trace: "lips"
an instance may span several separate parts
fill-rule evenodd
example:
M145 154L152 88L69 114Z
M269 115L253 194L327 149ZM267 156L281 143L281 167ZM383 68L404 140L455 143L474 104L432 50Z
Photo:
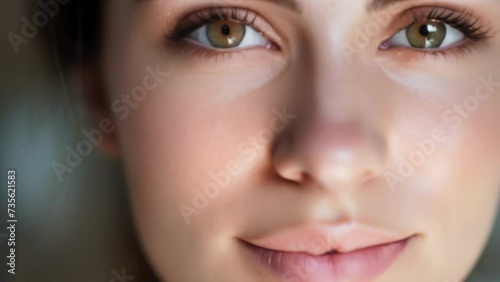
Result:
M364 224L351 223L342 225L333 226L316 224L299 226L268 233L261 236L242 240L244 246L253 253L257 260L279 277L281 281L292 282L349 281L370 281L385 272L403 251L412 237L404 234L400 234Z

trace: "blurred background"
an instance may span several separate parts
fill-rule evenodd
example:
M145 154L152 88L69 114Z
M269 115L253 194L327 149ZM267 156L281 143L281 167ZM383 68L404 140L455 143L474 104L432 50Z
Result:
M41 10L33 0L3 1L0 20L0 33L2 37L0 44L0 131L2 137L0 143L0 168L6 180L8 169L16 169L16 213L18 221L16 228L16 276L7 275L7 186L3 187L0 197L0 281L62 281L102 281L108 282L137 281L151 281L135 238L126 196L126 191L119 162L105 158L96 148L70 173L64 173L61 182L51 166L55 161L64 164L68 146L75 148L77 143L86 138L80 133L84 129L91 130L81 98L81 81L70 81L70 70L61 65L57 50L44 50L44 28L52 28L48 25L40 28L36 36L19 46L19 53L15 53L8 36L11 31L20 35L23 24L22 17L32 19L34 12Z
M81 133L82 129L91 130L81 98L81 81L68 79L69 70L61 66L57 50L44 51L42 30L28 42L19 45L19 53L15 52L7 35L11 32L21 34L23 16L31 19L36 9L36 1L29 0L3 1L0 22L0 33L2 37L0 44L0 129L2 133L0 143L0 172L6 180L8 169L16 169L16 213L18 221L16 228L16 275L7 275L7 188L3 187L0 196L0 281L101 281L105 282L138 281L152 281L134 236L126 195L126 190L119 161L107 159L95 148L71 173L65 173L62 182L57 178L52 166L55 161L64 164L68 146L75 148L77 143L85 138ZM500 282L500 221L497 217L497 223L486 250L473 273L467 280L471 282ZM459 282L451 280L438 282Z

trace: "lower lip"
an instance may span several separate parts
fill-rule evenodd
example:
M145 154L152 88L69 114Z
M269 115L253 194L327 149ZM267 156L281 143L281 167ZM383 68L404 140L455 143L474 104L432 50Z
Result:
M384 273L403 251L408 243L409 239L401 241L362 249L346 253L335 253L318 256L305 253L296 253L276 251L265 249L246 243L245 244L256 256L259 261L281 278L280 281L293 282L309 282L340 281L370 281Z

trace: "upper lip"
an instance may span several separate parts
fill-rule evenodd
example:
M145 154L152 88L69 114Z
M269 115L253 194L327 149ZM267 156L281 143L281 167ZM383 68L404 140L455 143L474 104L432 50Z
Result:
M411 235L385 229L375 226L354 221L338 225L321 224L315 223L299 225L270 232L258 236L242 239L247 243L261 248L266 249L284 252L299 252L308 253L314 255L322 255L333 251L344 253L375 246L383 245L408 239Z

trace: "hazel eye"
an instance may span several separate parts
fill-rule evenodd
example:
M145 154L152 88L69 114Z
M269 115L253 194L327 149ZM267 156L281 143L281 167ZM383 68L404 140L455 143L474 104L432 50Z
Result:
M222 20L207 24L199 28L190 34L188 38L197 42L210 48L223 49L245 48L256 47L262 47L269 48L272 44L271 42L249 25L229 20Z
M437 20L422 20L412 24L408 27L398 32L390 39L385 43L390 47L398 46L409 47L420 49L437 49L452 46L464 40L465 34L460 31L441 21Z

